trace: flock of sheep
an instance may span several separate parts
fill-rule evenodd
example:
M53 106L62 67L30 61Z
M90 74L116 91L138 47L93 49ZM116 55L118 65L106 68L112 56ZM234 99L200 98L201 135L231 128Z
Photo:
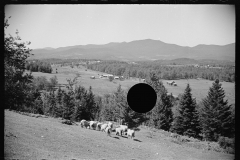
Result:
M104 132L108 133L107 134L107 136L111 136L111 132L113 131L113 123L111 122L106 123L102 123L97 121L91 121L81 120L80 125L83 128L84 127L89 129L96 130ZM127 125L120 125L119 127L115 129L116 133L116 135L120 136L127 135L127 137L133 139L135 136L135 131L131 129L129 129Z

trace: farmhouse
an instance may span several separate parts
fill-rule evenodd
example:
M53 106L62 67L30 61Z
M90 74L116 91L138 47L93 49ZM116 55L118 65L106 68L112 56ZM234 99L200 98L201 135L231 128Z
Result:
M108 74L104 75L101 76L107 78L114 75Z

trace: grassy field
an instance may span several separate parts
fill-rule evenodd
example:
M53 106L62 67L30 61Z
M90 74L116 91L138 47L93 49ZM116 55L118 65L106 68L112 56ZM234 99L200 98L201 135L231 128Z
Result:
M40 76L46 76L47 80L56 75L58 79L58 82L62 84L66 84L67 82L66 78L70 78L72 79L77 76L75 74L79 73L81 77L78 78L78 84L79 84L87 88L88 89L91 85L92 87L93 93L97 94L98 95L102 95L116 91L117 88L119 84L121 85L123 89L126 89L138 83L143 83L136 78L134 78L122 81L118 80L113 80L115 81L111 82L107 79L102 79L98 76L105 73L89 70L81 66L80 68L71 68L68 66L66 67L57 67L58 72L57 74L55 73L56 67L53 67L54 74L53 72L52 74L37 72L33 72L33 76L35 77ZM188 80L182 79L184 80L174 80L177 84L179 86L171 86L166 83L169 80L162 80L164 85L170 94L171 93L176 96L179 94L183 93L186 87L187 83L189 83L191 88L192 88L192 95L197 98L196 99L198 103L200 101L207 96L209 89L212 85L213 81L205 80L201 79L201 80L192 79ZM221 82L223 88L225 92L226 99L228 100L229 104L235 104L235 83L225 82ZM97 78L95 79L90 79L90 76L94 76Z
M4 159L8 160L17 159L36 159L41 160L39 159L74 160L107 160L107 159L111 160L115 159L120 160L138 160L136 159L149 160L234 160L234 154L228 154L214 151L207 148L219 148L213 144L208 147L207 142L192 141L181 143L177 143L176 139L169 136L171 133L161 130L150 130L147 128L140 127L136 133L134 139L129 139L125 136L116 136L114 131L110 136L103 132L82 128L81 128L77 122L76 125L67 125L61 123L61 119L48 117L34 117L20 114L9 110L4 110Z

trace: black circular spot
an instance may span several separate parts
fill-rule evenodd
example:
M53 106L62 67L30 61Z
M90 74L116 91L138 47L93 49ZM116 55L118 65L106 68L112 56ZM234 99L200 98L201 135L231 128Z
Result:
M155 91L150 85L143 83L139 83L133 86L132 86L128 92L127 99L129 107L134 111L140 113L145 113L151 111L154 107L156 103L157 97L157 95Z

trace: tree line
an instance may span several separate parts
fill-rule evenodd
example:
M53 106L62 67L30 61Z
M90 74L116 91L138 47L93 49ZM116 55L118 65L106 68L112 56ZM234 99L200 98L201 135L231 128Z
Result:
M26 70L28 70L32 72L39 72L48 73L52 73L52 68L50 63L45 62L38 60L34 60L36 61L27 61L26 65L25 66Z
M208 95L203 99L201 103L197 104L191 93L191 88L189 84L187 86L179 101L174 100L172 97L167 95L167 91L159 77L155 72L150 71L146 79L146 83L153 87L157 94L157 101L155 106L150 112L141 114L135 112L128 106L127 99L127 94L129 89L123 91L120 84L114 93L101 96L97 96L92 92L92 88L86 89L82 86L77 84L77 78L67 80L68 84L64 90L59 87L56 91L54 88L58 83L56 77L51 78L50 81L43 77L34 78L31 74L25 74L25 68L26 60L30 54L30 49L26 49L26 44L17 41L21 39L18 35L15 39L13 36L7 37L5 34L4 41L4 46L5 50L4 55L5 85L5 92L4 96L5 102L5 109L15 110L48 115L48 116L59 117L73 121L79 121L82 119L104 121L116 121L120 119L127 123L130 128L137 127L142 124L156 128L177 133L181 135L212 141L218 141L221 146L226 148L230 147L234 148L235 130L235 109L224 100L225 94L218 79L214 81L212 86L209 90ZM6 19L4 26L5 30L9 26ZM176 109L172 110L174 105L176 105Z
M160 65L159 63L147 62L136 64L130 64L125 62L113 61L100 61L102 62L87 65L87 68L90 69L108 73L114 75L123 76L127 78L131 77L135 77L144 79L149 78L149 72L155 72L157 76L161 78L162 79L168 80L185 79L192 79L201 78L211 80L219 79L221 81L231 82L235 82L235 70L234 68L230 66L226 66L222 68L203 68L191 66L180 66L176 67L174 66Z

